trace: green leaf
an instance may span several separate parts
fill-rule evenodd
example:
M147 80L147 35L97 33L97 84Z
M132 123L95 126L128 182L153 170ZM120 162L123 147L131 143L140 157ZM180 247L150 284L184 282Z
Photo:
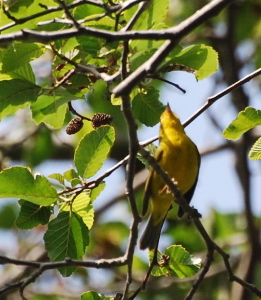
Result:
M72 208L73 211L82 218L83 221L88 228L89 229L91 229L93 225L94 219L94 209L92 204L90 200L90 195L86 193L82 193L76 197L73 203Z
M122 103L122 101L121 97L115 97L114 93L113 95L112 93L111 100L111 104L115 106L120 106Z
M26 64L20 68L14 70L13 72L9 73L12 77L13 78L18 78L27 80L33 83L35 83L35 76L32 68L30 64Z
M81 184L82 182L82 181L77 173L74 169L69 169L71 170L68 170L62 174L58 173L55 173L48 176L49 177L59 182L60 184L65 185L65 180L69 182L70 182L72 187L76 186L77 184Z
M35 83L35 77L30 62L44 53L45 47L44 45L29 43L14 43L13 45L4 51L0 52L0 80L8 80L17 78L30 81L30 82Z
M133 29L140 30L158 30L162 29L167 28L166 21L167 12L169 8L169 0L157 0L149 2L147 8L143 12L141 16L135 24ZM136 51L141 51L150 49L155 48L159 48L163 43L163 41L151 40L133 40L131 43L131 47ZM126 10L125 14L128 20L131 16L129 14L128 10Z
M77 38L77 42L78 41L80 45L77 47L81 52L81 54L85 54L87 57L87 61L89 56L93 57L97 57L98 53L100 50L103 44L102 40L89 36L80 36L78 37Z
M33 83L35 83L35 76L32 69L31 65L28 63L19 68L17 68L11 72L7 73L0 73L0 78L1 82L3 80L18 79L27 80Z
M48 229L44 236L45 245L48 253L49 258L53 261L60 261L66 258L77 259L81 259L85 252L86 247L89 242L89 238L88 229L79 216L73 212L68 212L64 211L58 214L57 218L53 219L48 225ZM77 268L73 266L71 267L62 268L59 270L63 276L70 276L74 271Z
M75 100L75 97L65 90L59 89L55 89L51 95L43 95L39 96L36 102L31 105L32 114L33 118L37 125L43 122L55 128L60 128L63 126L66 112L67 110L67 103L72 100Z
M64 176L62 174L58 173L52 173L54 174L50 174L48 177L57 181L61 184L64 185Z
M74 187L80 184L82 184L82 180L78 178L75 178L71 180L71 186Z
M190 277L194 275L199 271L201 264L201 259L196 258L191 255L180 245L172 245L166 249L165 253L161 257L161 258L158 262L159 266L155 266L152 271L152 276L168 276L181 278L185 278Z
M17 79L8 80L0 81L0 91L1 89L0 98L0 119L8 115L15 114L19 109L24 108L31 102L34 102L37 98L39 92L41 88L38 86L26 80Z
M19 203L21 207L21 209L18 216L16 220L16 224L18 228L23 229L30 229L39 225L40 224L44 225L48 223L51 213L50 207L46 207L37 205L33 203L23 200L19 200Z
M218 65L218 55L216 51L212 47L204 45L193 45L181 50L180 52L176 53L177 49L173 49L175 51L170 54L175 56L174 57L168 56L167 62L163 64L159 70L159 72L164 72L162 73L178 70L190 72L195 74L197 80L201 80L211 75L217 71Z
M236 119L230 123L230 124L223 132L223 137L227 139L232 139L234 140L239 138L242 134L256 126L261 124L261 111L251 107L247 107L244 111L239 112L239 113Z
M10 229L14 224L17 217L17 208L16 203L9 203L5 204L1 204L0 213L0 228L3 229Z
M0 198L21 198L31 202L38 205L48 206L58 200L58 196L57 192L50 184L48 180L44 177L40 175L33 176L32 174L27 168L18 166L5 169L0 173L0 183L1 181L0 190Z
M251 148L249 154L249 158L251 158L253 160L257 160L261 159L261 138L259 138L254 144Z
M75 198L71 207L68 205L64 205L62 208L63 211L68 211L71 209L76 214L80 217L81 217L83 221L88 228L90 230L92 226L94 221L94 211L93 206L91 202L90 196L90 192L83 192L80 194Z
M72 180L76 178L78 178L78 176L77 172L73 169L70 169L66 171L63 173L64 180L65 179L70 182Z
M68 81L68 87L66 87L66 90L75 97L79 98L78 99L82 98L83 100L85 97L85 96L89 90L90 85L90 81L87 75L85 74L74 74L73 77L72 75Z
M11 0L6 2L8 10L14 18L20 19L30 17L35 14L47 10L39 5L39 1L27 0L19 1ZM26 27L28 29L36 28L39 30L38 22L41 21L53 19L56 17L58 18L62 18L63 10L55 12L41 16L41 18L35 18L26 22ZM23 23L19 24L19 23L14 27L12 27L6 30L5 29L5 33L22 30L25 28L25 26ZM3 13L1 11L0 26L11 23L10 19ZM50 0L45 0L44 5L47 7L53 7L57 6L57 2Z
M88 20L88 19L91 20L93 18L97 18L97 20L95 21L86 21L87 26L99 28L99 29L112 30L113 27L114 29L115 24L115 20L112 18L108 16L106 16L102 18L98 19L99 15L97 14L95 15L89 15L83 19Z
M79 179L79 175L77 173L74 169L70 169L70 170L65 171L63 175L65 180L68 180L66 181L70 182L76 179Z
M138 20L134 25L133 29L140 30L158 30L162 29L167 28L166 22L167 14L169 7L169 0L156 0L148 2L148 5ZM133 40L130 47L136 51L142 51L154 48L158 48L162 45L164 41L160 40L159 41L155 40ZM134 12L127 10L126 9L125 14L127 20L131 18Z
M169 0L157 0L150 2L148 6L134 26L134 30L135 29L143 30L152 29L153 26L158 25L165 25L166 17L169 5Z
M158 101L159 97L159 91L152 87L150 87L147 91L146 93L141 92L137 94L134 98L132 102L132 106L134 115L139 121L147 126L153 126L159 122L160 118L160 116L163 112L165 108L163 104L162 103Z
M114 128L110 126L102 126L96 130L92 131L83 137L75 151L74 162L78 172L81 176L87 178L91 177L96 174L96 172L100 169L108 154L113 144L115 139L115 135Z
M60 40L56 41L57 45L55 45L59 48L60 48L61 53L65 55L69 58L72 59L72 57L68 57L68 54L74 51L79 46L79 42L77 41L77 37L73 37L65 40ZM54 58L62 62L62 59L58 57ZM64 64L64 61L63 62Z
M45 47L45 46L41 44L31 43L15 43L8 49L4 52L2 60L2 73L9 73L27 64L34 59L38 58L39 57L44 53Z
M90 291L83 293L81 296L81 300L112 300L116 298L114 297L108 297L102 294L99 294L95 291Z
M131 55L130 62L131 70L134 71L136 69L145 62L156 52L157 48L150 48L152 49L143 50L136 53L132 56Z
M106 185L105 182L101 182L97 187L91 190L91 202L93 202L100 194L104 189Z
M163 45L164 41L160 40L147 40L143 39L141 40L133 40L131 43L131 47L134 51L135 52L139 52L139 53L143 51L152 50L152 52L154 52L153 49L157 49L161 47ZM162 24L156 24L158 25L154 25L149 29L152 30L159 30L166 29L167 27L166 25Z
M102 7L93 5L89 5L88 8L88 15L87 19L90 18L92 18L93 15L96 15L104 13L104 9ZM86 11L81 7L83 6L79 6L74 9L74 17L77 19L82 19L86 18ZM88 39L88 36L87 37Z

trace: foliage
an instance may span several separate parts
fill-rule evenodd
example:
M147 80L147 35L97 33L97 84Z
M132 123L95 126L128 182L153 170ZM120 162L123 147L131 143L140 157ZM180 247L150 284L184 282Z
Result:
M242 134L255 127L261 124L261 111L253 108L251 107L247 107L244 111L240 112L239 113L236 119L224 130L223 135L225 138L232 139L238 139ZM258 139L254 144L251 149L249 155L250 159L259 159L261 158L261 154L260 139Z
M181 278L185 278L190 277L196 274L200 268L201 260L192 256L180 245L174 245L167 248L164 254L158 253L158 266L154 266L152 270L152 276L171 276Z
M197 215L189 214L192 220L181 222L171 215L162 233L175 240L175 244L157 253L157 262L153 261L155 252L149 254L150 261L156 263L150 267L136 250L141 193L133 188L136 155L146 166L152 165L138 143L137 129L146 126L151 127L157 124L165 106L160 96L160 88L169 73L180 71L193 74L196 80L206 79L217 71L220 63L225 74L227 65L223 63L224 56L217 42L219 37L216 33L225 21L223 13L211 19L233 1L223 0L220 6L218 0L198 11L198 4L187 1L175 1L176 9L172 10L169 0L137 1L81 1L48 0L43 3L39 1L24 0L20 1L2 1L0 5L0 117L2 124L10 124L3 140L0 180L0 196L2 204L0 212L0 226L17 234L21 256L14 260L1 250L0 264L20 265L24 267L20 277L14 277L17 284L12 286L10 278L0 290L0 296L18 289L23 300L28 290L33 294L32 299L44 299L45 295L28 286L48 270L57 269L62 276L77 281L81 280L83 289L77 291L76 299L135 299L138 295L143 299L150 299L171 293L180 299L188 293L187 299L191 299L196 292L203 300L208 298L210 290L214 300L219 298L219 287L227 285L224 275L226 270L231 280L238 282L246 290L260 297L261 292L248 283L255 284L256 274L242 279L232 275L232 268L239 265L242 255L249 246L254 263L254 250L258 248L254 236L258 236L257 225L260 221L246 205L246 226L240 216L215 212L201 223ZM107 184L106 179L127 162L126 185L128 202L117 202L126 196L116 197L114 201L96 207L95 203ZM244 133L260 124L260 110L244 105L237 117L222 133L226 139L237 139ZM247 29L239 23L233 38L239 44L247 39L257 40L252 66L257 66L261 59L260 41L256 38L260 33L261 21L254 17L247 21ZM69 159L71 166L63 172L58 172L53 164L51 174L45 176L36 172L34 168L56 156ZM246 18L245 8L255 14L261 4L254 0L249 4L242 2L236 5L238 16L242 19ZM261 159L261 142L259 138L252 147L249 156L253 159ZM91 271L95 269L104 269L104 284L111 292L107 293ZM114 203L125 206L120 221L113 220L115 212ZM220 254L213 265L219 270L212 277L207 274L215 254ZM117 159L117 163L112 168L104 170L109 158ZM36 258L29 254L32 245L41 250ZM9 164L9 159L22 160L25 166ZM49 299L59 299L50 291L44 290ZM206 290L198 288L203 281L208 282ZM115 293L116 282L122 283L119 293ZM87 283L98 291L85 291ZM158 285L152 286L147 281L150 275L156 277L150 281ZM113 193L119 184L115 181L110 188ZM28 243L21 238L27 235L32 237ZM19 122L13 138L14 125L17 118ZM227 252L233 256L232 262L228 261ZM138 275L147 273L143 282ZM201 113L218 99L202 108ZM148 149L155 152L155 146L150 144ZM235 97L233 85L229 91ZM171 83L175 87L184 92L181 87ZM135 277L135 285L129 285ZM257 273L253 263L250 267ZM222 249L217 245L222 240ZM239 236L239 242L232 242ZM69 296L76 296L72 290ZM65 137L65 132L73 135ZM192 283L197 273L198 279ZM9 271L3 266L4 273ZM239 82L241 88L245 82ZM243 227L249 227L248 232ZM59 294L58 288L54 293Z

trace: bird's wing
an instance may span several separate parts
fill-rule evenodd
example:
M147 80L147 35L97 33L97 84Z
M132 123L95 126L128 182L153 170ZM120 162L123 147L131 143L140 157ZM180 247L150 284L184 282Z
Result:
M151 168L150 172L145 185L145 192L143 198L143 203L142 216L145 216L148 210L149 205L149 201L152 193L152 187L151 189L152 180L154 176L154 170ZM155 155L155 159L159 162L163 154L163 150L159 148L158 149Z
M149 204L149 200L151 196L151 183L154 171L151 169L145 185L145 192L143 198L143 203L142 216L145 216L148 210Z
M198 156L198 162L199 166L198 167L198 171L197 175L195 179L195 181L192 187L184 194L184 198L185 198L188 204L189 204L192 198L197 184L199 172L200 165L201 159L199 152L197 150ZM183 209L179 206L178 213L178 217L180 218L182 217L184 213Z

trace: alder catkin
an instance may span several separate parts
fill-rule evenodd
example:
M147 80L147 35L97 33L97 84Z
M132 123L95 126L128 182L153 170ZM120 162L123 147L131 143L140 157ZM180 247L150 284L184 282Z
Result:
M67 134L71 135L76 133L80 131L83 126L83 122L81 118L75 118L71 120L67 126L66 131Z
M98 128L103 125L110 125L110 123L111 123L113 119L111 115L103 113L98 113L94 115L92 119L92 124L93 128L97 129Z

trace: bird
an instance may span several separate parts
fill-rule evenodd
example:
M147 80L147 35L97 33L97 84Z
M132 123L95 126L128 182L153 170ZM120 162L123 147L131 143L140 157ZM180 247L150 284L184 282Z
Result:
M163 170L168 174L170 178L176 182L179 190L187 202L190 203L192 197L197 183L200 165L200 155L197 147L193 142L186 134L182 125L177 115L171 111L170 105L167 105L165 111L161 114L160 121L159 146L155 153L155 158ZM140 250L148 249L151 250L157 249L158 244L162 227L168 212L172 208L172 204L175 200L175 196L170 192L166 184L158 174L151 168L145 184L145 189L143 199L142 217L146 215L149 207L149 203L151 203L151 210L148 222L140 241ZM178 212L178 217L182 217L184 212L180 206Z

